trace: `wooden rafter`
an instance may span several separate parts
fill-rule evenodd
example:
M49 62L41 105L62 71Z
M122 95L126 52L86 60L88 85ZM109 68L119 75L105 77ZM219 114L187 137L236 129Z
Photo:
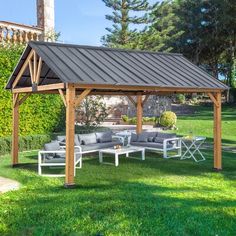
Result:
M40 75L42 67L42 59L43 58L39 57L39 61L38 62L38 57L36 52L33 50L31 50L29 54L19 72L14 82L13 83L12 88L14 89L18 83L27 67L28 65L29 67L31 82L33 84L38 84L39 82ZM33 64L32 62L33 59Z
M213 103L218 107L219 107L219 104L215 96L216 95L214 95L211 93L207 93L207 94L210 98Z
M132 102L134 106L136 106L136 102L130 95L126 95L131 102L131 104Z
M56 91L58 93L57 89L63 89L65 88L65 84L63 83L55 83L57 84L41 85L37 87L37 91L35 92L37 92L44 91L42 92L49 91ZM13 93L29 93L34 92L32 88L33 87L27 87L23 88L17 88L12 90Z
M94 84L75 84L75 88L86 89L94 89L113 90L120 90L120 91L124 90L129 91L146 92L150 91L151 92L160 92L183 93L198 93L216 92L220 92L225 90L223 89L203 88L198 88L178 87L173 88L169 87L158 87L144 86L140 86L120 85L114 85Z
M60 95L65 106L66 108L67 104L66 99L64 93L62 89L58 89Z
M148 99L150 95L148 95L150 94L146 95L143 101L142 100L142 105L144 105Z
M29 93L27 94L25 94L21 99L20 98L18 102L19 106L25 102L23 101L27 101L25 100L32 94Z
M91 89L85 89L79 96L76 100L75 98L75 107L79 105L80 105L81 101L87 96L88 96L91 91Z
M20 70L15 79L13 83L12 88L14 89L21 78L25 70L29 64L29 59L30 61L33 55L33 52L35 51L31 50L28 56Z
M35 81L36 84L39 84L39 81L42 67L42 59L40 56L39 61L39 63L38 64L36 76Z

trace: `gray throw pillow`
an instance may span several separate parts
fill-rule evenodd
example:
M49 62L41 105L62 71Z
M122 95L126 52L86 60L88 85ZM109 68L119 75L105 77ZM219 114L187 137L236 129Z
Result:
M156 143L163 143L164 142L164 138L156 137L154 139L155 144Z
M54 141L50 143L46 143L44 146L44 150L47 151L56 151L61 149L60 146L59 142L58 141Z
M66 140L66 136L64 135L59 135L61 136L57 136L57 141L61 142L65 142Z
M148 137L148 142L153 142L154 141L154 137Z
M90 133L88 134L78 134L78 136L79 140L82 145L93 144L97 143L97 141L95 133Z
M131 133L131 142L137 142L138 136L137 134L133 133Z
M139 134L138 137L137 141L140 142L147 142L148 141L149 133L147 132L143 132Z
M94 134L96 134L97 142L99 143L112 142L112 132L110 131L106 132L99 132Z

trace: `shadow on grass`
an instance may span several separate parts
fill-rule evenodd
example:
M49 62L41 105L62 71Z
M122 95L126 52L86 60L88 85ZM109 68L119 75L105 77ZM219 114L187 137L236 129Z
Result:
M81 185L75 189L67 190L54 186L47 188L43 185L38 185L33 189L25 190L26 196L22 194L10 201L12 205L8 210L7 214L0 213L0 217L4 215L2 222L7 227L6 232L10 234L15 233L18 235L95 235L99 233L106 235L218 235L234 235L236 228L236 216L232 215L232 211L236 206L235 198L229 199L229 196L224 196L211 186L203 189L196 186L181 187L177 185L167 186L157 184L147 184L136 182L122 181L114 185L112 181L108 184L88 184L82 180L87 186Z

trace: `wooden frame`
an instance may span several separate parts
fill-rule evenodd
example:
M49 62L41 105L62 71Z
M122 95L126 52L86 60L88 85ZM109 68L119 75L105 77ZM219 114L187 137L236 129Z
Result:
M217 171L222 169L221 133L221 93L223 89L196 88L158 87L136 86L122 85L82 84L64 83L60 83L44 85L39 85L40 76L43 63L42 58L39 57L34 50L31 50L16 77L12 85L13 101L13 115L12 164L14 165L18 164L18 149L19 117L19 106L32 94L59 94L66 108L66 168L65 187L72 187L74 184L74 133L75 129L74 125L75 107L79 105L86 96L91 95L127 96L133 105L135 105L137 109L137 124L136 129L137 133L142 132L142 120L143 106L150 95L164 95L176 93L207 93L214 105L214 167ZM17 88L17 85L27 67L29 67L32 87L29 87ZM132 95L137 97L136 102ZM24 94L21 98L20 94ZM142 97L146 95L144 99Z

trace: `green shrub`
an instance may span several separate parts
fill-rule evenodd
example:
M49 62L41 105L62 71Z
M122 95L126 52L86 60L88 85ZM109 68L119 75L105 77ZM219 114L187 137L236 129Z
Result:
M20 136L19 139L19 151L36 150L41 149L45 143L46 143L51 141L51 136L49 135L32 135L30 136ZM12 138L10 137L0 137L0 155L8 154L11 152L12 142Z
M177 94L176 97L176 102L182 104L184 104L186 99L186 98L184 94Z
M135 117L131 117L133 118L129 118L129 124L133 125L137 124L137 118Z
M160 120L159 121L162 126L167 127L171 127L175 126L177 121L177 117L175 113L170 111L166 111L162 113L160 117Z
M123 122L128 122L129 121L129 117L126 115L122 115L121 117Z
M20 107L20 134L24 136L36 134L45 134L50 133L55 131L53 130L60 130L65 125L64 118L65 120L64 113L64 106L59 95L40 95L34 94L29 97ZM6 91L5 88L7 82L23 50L23 46L0 46L0 113L0 136L3 137L11 135L12 129L12 95L10 91Z

